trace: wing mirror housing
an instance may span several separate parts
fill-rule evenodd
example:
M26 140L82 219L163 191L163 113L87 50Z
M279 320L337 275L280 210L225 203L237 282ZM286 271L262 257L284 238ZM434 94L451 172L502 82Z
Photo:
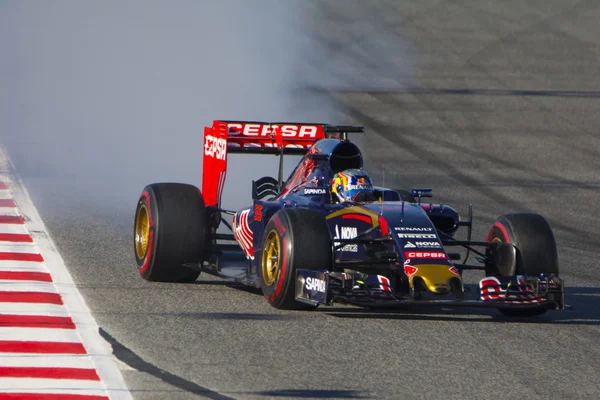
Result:
M429 198L433 197L433 189L429 188L413 188L411 191L411 195L416 198Z

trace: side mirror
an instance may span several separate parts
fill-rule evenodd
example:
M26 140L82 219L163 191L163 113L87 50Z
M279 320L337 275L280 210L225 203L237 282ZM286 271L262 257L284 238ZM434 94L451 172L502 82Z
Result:
M420 198L429 197L429 198L433 197L433 190L429 188L414 188L411 190L411 194L413 197Z

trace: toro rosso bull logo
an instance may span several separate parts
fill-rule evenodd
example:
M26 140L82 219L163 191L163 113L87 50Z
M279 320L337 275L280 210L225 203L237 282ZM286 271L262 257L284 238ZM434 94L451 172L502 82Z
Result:
M225 139L213 137L212 135L205 135L204 153L205 155L211 157L215 158L219 160L225 160L226 156L226 147L227 143Z

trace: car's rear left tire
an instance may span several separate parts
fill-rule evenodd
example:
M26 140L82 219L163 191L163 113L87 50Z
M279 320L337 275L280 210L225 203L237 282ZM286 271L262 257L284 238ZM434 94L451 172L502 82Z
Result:
M317 307L301 303L296 301L296 269L330 270L332 260L331 236L324 215L316 210L293 208L283 208L273 215L265 227L261 257L258 264L257 273L264 296L271 305L279 309L313 309Z
M541 215L532 213L515 213L504 215L498 218L492 226L488 235L488 242L498 241L512 244L516 249L516 265L514 271L496 271L501 275L508 276L542 274L553 274L558 276L559 272L557 247L554 235L548 222ZM546 309L521 310L517 309L499 309L503 315L514 316L532 316L544 313Z
M203 261L207 240L207 233L206 212L202 195L197 187L191 185L178 183L155 183L145 187L137 203L134 226L134 253L139 272L142 278L150 281L191 283L199 277L200 272L184 266L184 264L197 264Z

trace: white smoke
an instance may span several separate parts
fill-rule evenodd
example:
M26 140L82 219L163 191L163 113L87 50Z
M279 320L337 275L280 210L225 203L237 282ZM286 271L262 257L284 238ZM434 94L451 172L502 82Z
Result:
M155 0L51 1L12 0L0 2L0 143L6 146L26 182L35 179L58 182L66 197L94 202L130 212L143 185L156 181L177 181L201 185L203 125L210 125L214 119L233 119L341 123L345 117L337 111L335 96L321 96L311 89L362 89L384 85L398 87L407 75L407 68L397 62L408 50L396 31L385 26L387 8L358 1L318 2L303 0L181 0L173 1ZM233 207L247 205L250 199L250 180L277 173L277 157L231 157L224 206ZM287 161L288 170L297 160Z
M134 208L138 193L145 184L157 181L181 181L200 185L203 125L211 125L213 119L284 120L305 121L315 118L328 122L332 109L329 104L305 104L295 93L310 82L302 73L307 51L311 51L303 30L305 14L300 2L275 0L179 1L142 0L87 2L61 0L49 2L15 1L0 3L0 142L7 147L24 178L56 179L70 182L68 196L92 192L98 201L108 200ZM236 193L250 199L249 181L268 173L276 174L277 158L246 157L237 161L232 157L229 175L234 184L241 175L238 171L253 172Z

